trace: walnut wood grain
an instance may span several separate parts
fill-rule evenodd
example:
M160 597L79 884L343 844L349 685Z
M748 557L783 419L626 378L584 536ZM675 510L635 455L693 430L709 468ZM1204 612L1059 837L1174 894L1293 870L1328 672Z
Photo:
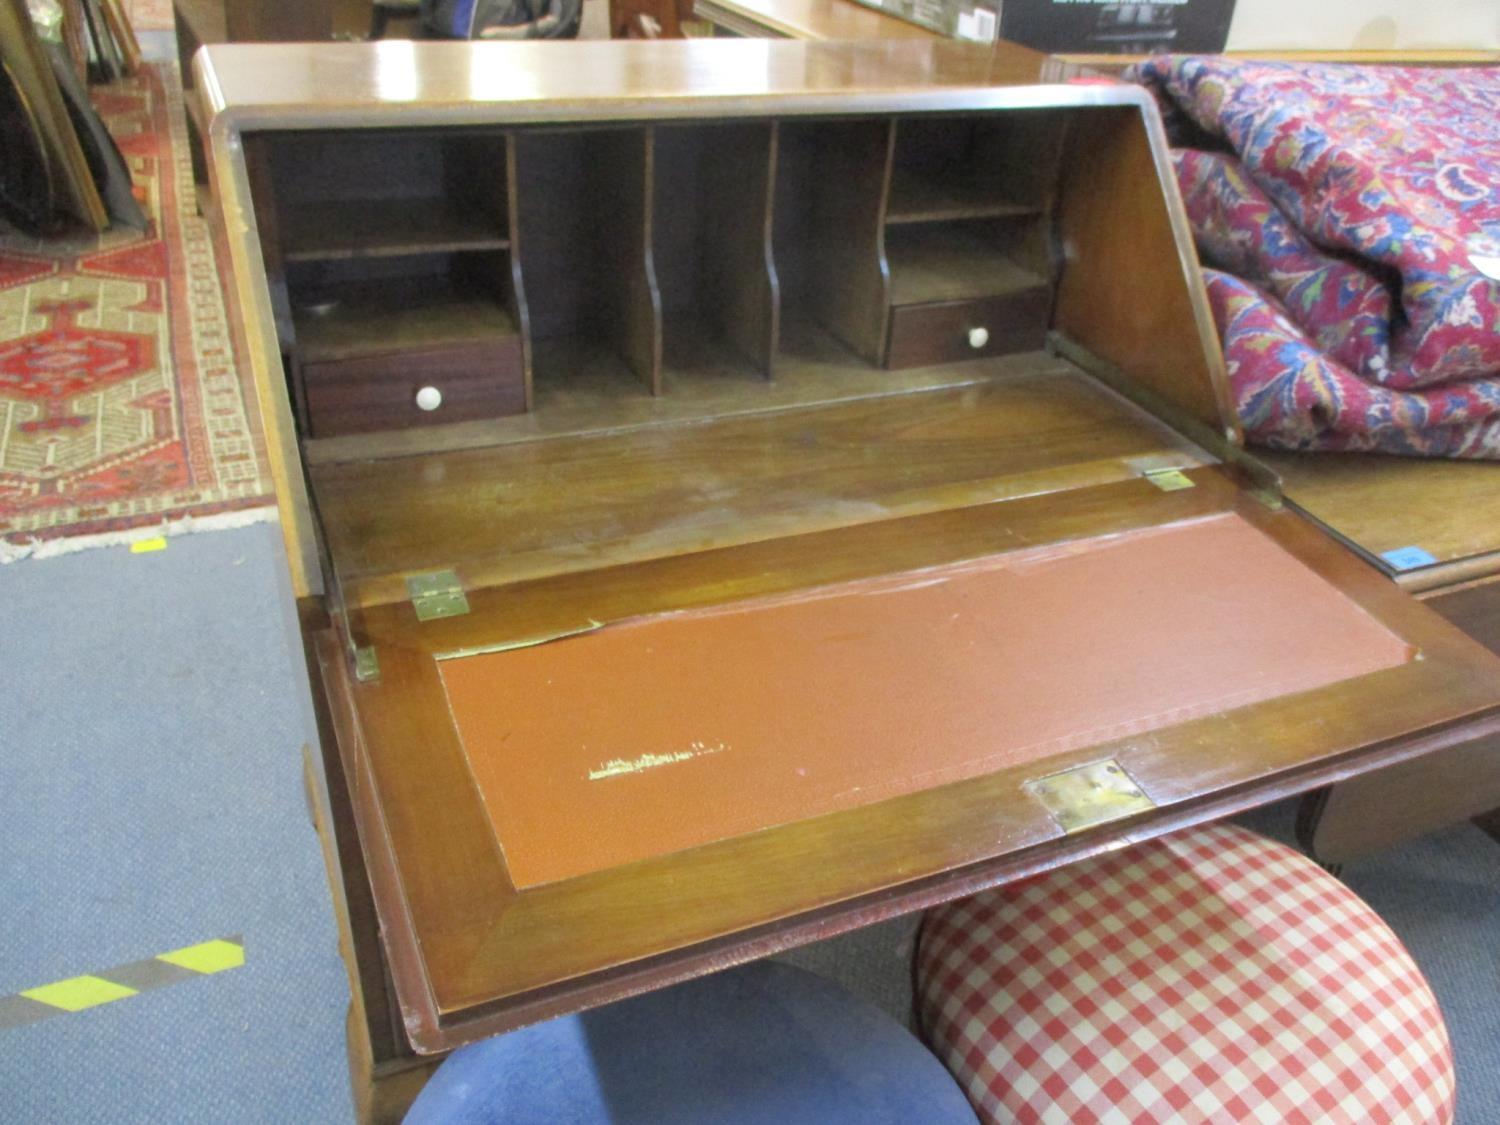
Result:
M1500 732L1500 664L1291 509L1271 511L1166 428L1056 359L1036 354L892 374L878 371L891 312L887 235L943 222L888 224L897 139L912 117L969 116L977 132L1000 139L1025 115L1038 151L991 161L1037 215L1018 217L1012 260L1049 283L1057 272L1048 236L1056 218L1063 267L1054 327L1200 421L1235 436L1215 337L1160 128L1144 92L1121 85L1034 86L1043 63L1026 51L896 42L873 44L578 44L565 55L539 45L414 44L397 52L350 46L216 49L198 63L227 240L300 594L318 589L315 555L325 550L352 596L337 634L309 622L405 1031L422 1052L662 984L1208 818ZM469 770L436 664L438 655L544 640L581 627L1049 546L1067 549L1211 517L1241 519L1327 584L1318 598L1349 599L1422 659L1247 705L1171 714L1148 668L1128 667L1131 637L1113 636L1139 704L1129 722L1048 756L957 781L517 889ZM487 251L486 291L518 327L523 357L534 344L533 416L465 423L444 434L348 437L301 446L287 407L251 178L240 155L246 138L327 130L365 141L419 126L442 169L440 195L479 180L479 204L505 216L511 252ZM768 320L780 331L778 382L724 363L723 332L691 302L650 308L663 340L654 378L615 311L652 297L662 184L653 178L653 134L685 127L753 136L772 196L769 217L748 201L732 228L736 284L721 291L763 339ZM1153 812L1068 838L1021 787L1037 773L1100 760L1118 757L1158 806ZM1202 653L1205 667L1241 642L1214 595L1151 616L1153 642ZM419 623L404 595L407 574L454 566L471 603L468 615ZM1188 467L1195 487L1167 493L1137 475L1165 463ZM371 646L379 677L351 679L349 639ZM304 470L327 523L314 527ZM772 261L751 260L770 228ZM1238 658L1274 663L1271 645ZM1175 593L1169 564L1155 596Z
M989 117L898 118L888 223L928 222L1029 215L1038 216L1048 210L1056 185L1057 167L1066 131L1064 119L1052 110L1042 109Z
M963 178L944 173L916 172L898 168L894 171L886 225L941 222L966 219L1025 216L1037 214L1037 206L1007 198L1011 186L1006 177L996 174Z
M781 360L775 381L769 383L743 365L726 362L725 352L710 341L701 356L694 346L693 333L680 326L672 333L673 353L663 357L663 396L654 398L642 393L622 393L618 360L578 341L542 341L545 368L567 376L542 382L537 388L535 412L524 419L498 419L388 434L377 440L361 436L307 441L304 448L309 464L326 464L380 457L401 457L548 439L565 435L718 418L987 382L997 378L1078 373L1064 361L1039 351L898 371L880 371L865 363L813 322L802 309L789 308L781 336ZM688 366L705 358L718 369Z
M1161 165L1167 158L1158 117L1121 109L1102 109L1072 118L1063 169L1060 220L1063 260L1053 326L1104 358L1188 416L1240 441L1240 425L1229 400L1221 350L1207 305L1200 272L1174 176Z
M471 615L418 625L405 606L365 610L361 625L381 656L381 681L344 687L351 738L344 744L380 813L362 819L382 863L373 865L385 925L404 969L397 975L419 1049L451 1044L471 1018L492 1030L575 977L611 973L638 959L661 956L825 907L1039 847L1065 847L1050 820L1018 788L1035 764L516 893L467 776L460 745L445 712L431 654L541 635L588 620L606 621L1003 551L1016 545L1094 537L1226 510L1236 511L1423 654L1423 659L1383 672L1187 722L1057 755L1043 772L1105 757L1117 757L1161 807L1203 801L1249 786L1266 795L1295 790L1298 772L1339 765L1360 749L1377 750L1425 730L1484 716L1500 706L1500 664L1291 513L1271 513L1210 470L1198 470L1196 489L1166 494L1141 481L1072 490L1066 494L945 512L474 592ZM1213 620L1189 611L1171 627L1211 630ZM1153 816L1125 828L1135 836L1152 834L1165 822Z
M479 585L873 520L963 503L1041 493L1131 477L1140 458L1162 457L1191 465L1203 459L1153 420L1078 374L1006 378L969 386L666 426L645 427L396 460L373 460L314 466L312 476L331 552L350 597L364 601L404 596L404 573L456 566L470 584Z
M520 262L520 226L518 209L517 164L514 133L506 133L504 140L504 228L507 232L510 252L505 261L506 276L501 286L505 296L506 309L519 330L526 411L533 408L535 400L531 319Z

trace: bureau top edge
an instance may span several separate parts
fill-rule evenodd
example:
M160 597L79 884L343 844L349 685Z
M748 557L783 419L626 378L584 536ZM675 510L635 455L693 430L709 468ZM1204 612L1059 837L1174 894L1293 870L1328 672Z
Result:
M718 117L828 115L1150 105L1148 93L1132 85L1057 82L1047 56L1004 43L993 47L952 41L822 42L731 40L462 43L389 40L369 43L215 45L201 49L194 62L196 85L210 133L301 129L568 123Z

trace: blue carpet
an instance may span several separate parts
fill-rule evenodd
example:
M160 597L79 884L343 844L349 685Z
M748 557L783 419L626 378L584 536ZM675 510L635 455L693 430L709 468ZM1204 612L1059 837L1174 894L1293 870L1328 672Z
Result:
M1425 837L1400 848L1349 864L1342 873L1343 880L1385 919L1406 944L1429 981L1443 1011L1454 1049L1458 1081L1458 1125L1492 1125L1500 1121L1500 845L1475 827L1464 825Z
M334 1122L352 1119L342 1041L347 993L316 835L308 820L301 784L301 748L311 728L301 657L280 613L284 592L279 532L273 524L173 539L165 552L135 555L119 547L0 568L0 602L8 609L0 643L0 857L0 996L225 935L243 934L247 960L243 967L0 1033L0 1120L8 1122Z

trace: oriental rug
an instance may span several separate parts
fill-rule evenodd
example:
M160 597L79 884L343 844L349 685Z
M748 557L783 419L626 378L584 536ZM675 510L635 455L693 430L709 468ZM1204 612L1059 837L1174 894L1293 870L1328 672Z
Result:
M103 236L42 242L0 230L0 561L59 553L145 536L238 525L274 518L271 484L248 374L238 362L237 324L227 310L209 225L197 215L178 76L172 66L148 65L136 76L95 90L92 98L123 153L150 223L144 232L117 230Z
M1174 137L1177 176L1199 249L1240 416L1251 441L1273 447L1500 460L1500 68L1367 67L1165 55L1143 65L1137 76L1158 92Z

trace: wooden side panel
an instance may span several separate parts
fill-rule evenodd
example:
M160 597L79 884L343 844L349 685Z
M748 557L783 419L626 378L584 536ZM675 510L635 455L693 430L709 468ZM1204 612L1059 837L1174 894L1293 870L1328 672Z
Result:
M1343 863L1500 808L1500 736L1481 739L1341 783L1307 798L1299 818L1299 834L1309 851L1323 863ZM1426 604L1500 654L1500 578L1484 584L1430 598Z
M324 750L316 755L311 747L304 747L304 785L309 807L322 849L338 935L338 947L348 975L351 1001L350 1036L357 1034L371 1063L390 1061L409 1051L390 1016L396 1000L388 991L379 939L379 925L358 839L343 772L331 731L325 728L319 739ZM320 681L313 679L315 699L322 695Z
M1135 107L1109 107L1074 113L1063 162L1060 219L1064 262L1053 326L1194 419L1239 442L1242 434L1228 394L1222 355L1159 120Z

